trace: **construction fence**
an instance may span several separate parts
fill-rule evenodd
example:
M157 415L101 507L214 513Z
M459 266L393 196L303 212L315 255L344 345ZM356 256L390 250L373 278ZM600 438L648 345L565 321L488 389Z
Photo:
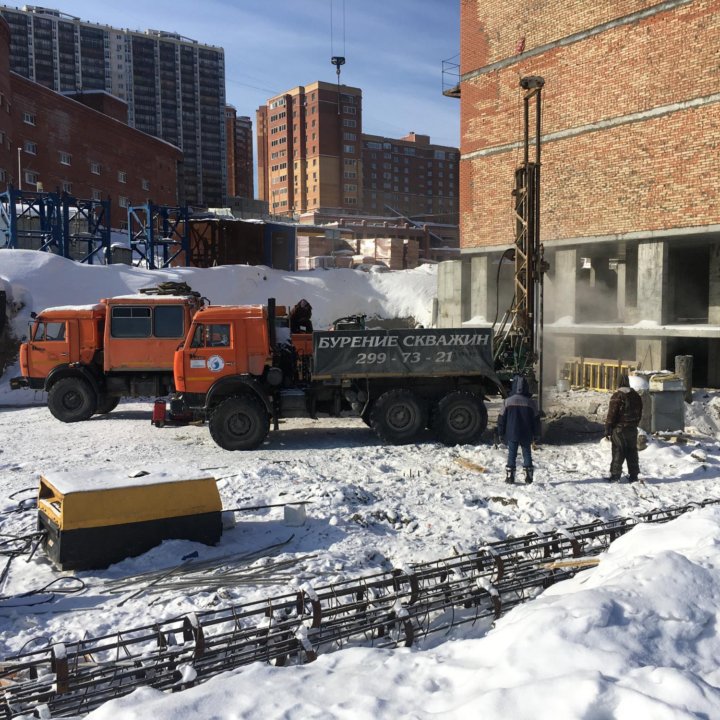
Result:
M611 392L617 389L620 376L624 374L629 374L638 369L638 364L618 359L603 359L579 357L572 357L565 361L562 372L562 378L567 380L572 388Z

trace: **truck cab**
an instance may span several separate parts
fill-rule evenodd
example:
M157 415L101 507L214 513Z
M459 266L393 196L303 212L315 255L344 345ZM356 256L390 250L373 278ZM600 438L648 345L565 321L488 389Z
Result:
M29 339L20 346L20 366L25 385L34 389L45 390L45 380L55 367L75 363L89 364L93 362L95 355L102 347L102 339L104 330L105 308L103 304L84 306L49 308L40 313L29 326Z
M175 353L174 364L175 384L177 392L206 396L221 379L238 375L250 379L259 379L272 362L267 316L267 310L261 305L238 307L216 306L202 308L196 313L185 341Z
M116 407L121 397L149 396L166 394L173 389L173 356L175 350L186 334L193 316L203 302L196 294L182 295L153 294L149 293L108 298L92 305L49 308L37 315L31 325L28 340L22 344L20 351L21 377L11 379L11 388L27 387L48 392L48 407L55 417L64 422L84 421L94 414L106 414Z

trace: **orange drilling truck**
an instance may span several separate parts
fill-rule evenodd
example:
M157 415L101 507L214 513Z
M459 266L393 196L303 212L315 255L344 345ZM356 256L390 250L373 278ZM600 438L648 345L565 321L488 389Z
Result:
M11 388L27 387L48 392L48 408L54 417L64 422L85 421L95 414L110 413L122 398L166 395L173 390L173 354L189 330L193 316L205 302L197 293L179 294L154 294L152 289L141 294L109 298L92 305L53 307L34 315L30 325L28 339L23 342L20 349L21 376L11 379Z
M429 426L438 440L449 445L476 442L487 426L487 413L484 403L486 394L504 392L493 368L492 329L475 328L379 330L354 329L280 335L279 323L267 320L277 316L273 299L266 306L207 306L196 312L186 339L174 355L175 392L170 399L170 418L175 414L207 420L213 441L226 450L256 449L266 438L272 421L277 431L280 418L313 417L319 412L335 415L353 411L385 441L395 444L413 442Z

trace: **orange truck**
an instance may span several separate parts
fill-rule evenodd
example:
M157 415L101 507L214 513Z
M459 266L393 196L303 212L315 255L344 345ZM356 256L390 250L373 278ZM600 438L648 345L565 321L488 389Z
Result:
M20 350L21 376L11 379L12 389L24 387L48 392L48 408L54 417L64 422L75 422L89 419L92 415L110 413L122 398L165 395L173 391L173 357L176 349L187 333L194 315L204 303L197 293L188 294L141 294L109 298L92 305L49 308L33 316L27 340L22 343Z
M349 411L361 417L383 440L395 444L413 442L429 427L437 439L448 445L476 442L487 426L486 394L502 392L500 381L493 369L492 330L476 328L380 330L352 329L293 334L267 319L277 317L273 300L266 306L207 306L196 312L186 339L174 356L175 393L170 397L170 413L206 420L213 440L225 450L245 450L257 448L269 434L271 421L277 431L280 418L315 417L318 412L334 415Z

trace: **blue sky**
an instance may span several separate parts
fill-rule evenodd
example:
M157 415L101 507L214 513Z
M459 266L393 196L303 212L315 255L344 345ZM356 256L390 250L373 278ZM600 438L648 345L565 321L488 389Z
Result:
M442 96L441 63L459 53L459 0L206 0L197 3L190 0L128 0L116 3L99 3L95 0L47 0L43 5L89 21L135 30L154 29L176 32L201 42L225 48L227 101L236 107L239 115L248 115L255 121L255 109L276 93L317 80L336 82L335 68L330 64L330 55L346 55L340 81L363 89L363 132L398 138L411 131L430 135L432 143L459 146L459 101Z

